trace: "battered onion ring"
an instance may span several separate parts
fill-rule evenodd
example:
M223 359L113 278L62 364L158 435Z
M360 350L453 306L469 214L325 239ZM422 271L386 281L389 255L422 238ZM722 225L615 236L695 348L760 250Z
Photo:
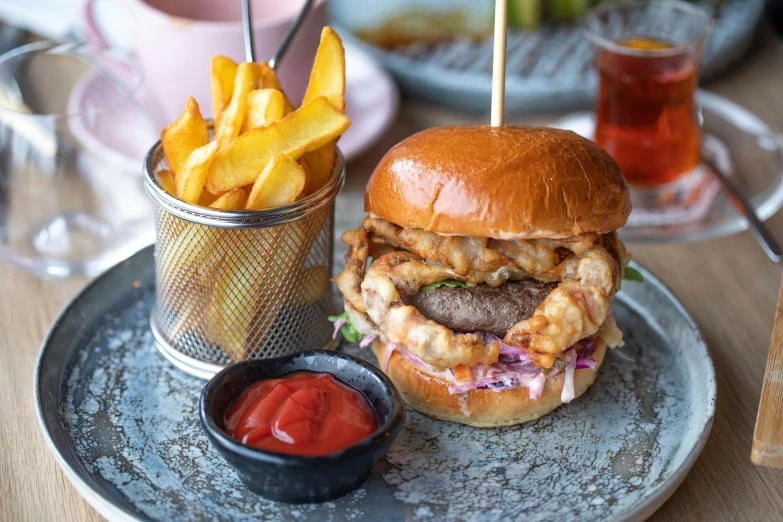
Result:
M364 335L377 335L381 336L382 332L380 332L367 314L357 310L347 300L344 300L345 310L351 322L351 323L358 332Z
M550 293L536 310L531 318L520 322L511 327L504 338L504 342L525 348L535 365L550 369L558 354L581 339L596 333L608 314L611 300L614 296L619 278L619 264L605 248L598 246L588 250L581 255L566 259L560 266L562 277L560 284Z
M379 218L367 217L363 222L362 227L369 233L383 238L399 248L403 248L415 253L425 259L431 260L452 268L461 276L466 276L473 272L493 272L503 267L514 267L514 261L495 250L486 248L487 239L483 238L460 236L444 236L419 229L404 228Z
M561 239L511 240L497 240L491 239L488 243L488 247L496 249L508 257L514 260L515 266L529 273L531 277L543 282L551 282L560 280L562 276L561 271L561 265L562 261L558 249L565 249L567 253L578 255L582 254L594 246L600 239L596 234L582 234L582 235Z
M412 306L405 305L400 298L400 293L407 295L416 293L421 286L438 282L451 278L461 279L453 269L437 264L427 263L414 253L398 251L383 256L372 264L368 270L361 286L367 314L390 342L399 345L428 363L441 368L451 368L461 364L474 365L479 363L492 364L498 360L500 346L496 341L486 344L480 336L471 333L459 334L436 322L428 319Z
M626 251L624 244L620 240L616 232L612 232L601 236L601 244L619 264L619 269L616 282L616 289L620 290L623 277L623 271L629 263L631 259L631 255Z
M557 249L565 249L576 255L582 254L601 240L599 235L588 233L561 239L505 240L458 236L444 236L419 229L407 229L378 218L366 217L362 225L371 238L379 237L381 241L412 252L424 258L454 269L458 275L469 278L471 282L479 279L493 286L504 283L505 279L496 282L485 275L503 269L515 279L533 278L543 282L559 281L561 276L558 266L562 260Z
M364 313L366 309L361 293L361 284L365 274L369 248L367 234L364 229L360 228L355 230L348 230L341 237L342 241L348 245L348 251L345 257L345 269L333 280L347 301L357 310Z

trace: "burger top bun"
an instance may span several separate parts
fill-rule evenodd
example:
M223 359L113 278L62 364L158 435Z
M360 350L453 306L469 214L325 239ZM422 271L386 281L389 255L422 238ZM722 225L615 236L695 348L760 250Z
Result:
M592 142L572 132L549 128L470 126L435 127L418 133L397 144L383 157L370 178L365 195L365 211L398 225L442 234L509 239L559 238L585 233L607 233L624 226L631 209L630 198L625 181L617 165L608 154Z

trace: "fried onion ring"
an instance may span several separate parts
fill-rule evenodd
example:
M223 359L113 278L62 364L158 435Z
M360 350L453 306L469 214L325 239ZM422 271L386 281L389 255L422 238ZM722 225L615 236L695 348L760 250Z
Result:
M362 227L369 233L383 238L399 248L408 250L422 257L452 268L459 276L466 276L473 272L493 272L503 267L514 267L514 262L500 252L485 247L488 239L482 238L459 236L444 236L419 229L404 228L379 218L367 217L363 222Z
M504 341L517 346L524 347L536 365L546 368L552 367L558 354L583 338L595 334L608 315L611 300L614 296L619 276L619 266L617 262L607 250L599 246L590 249L580 255L567 259L560 265L562 276L561 282L545 299L530 319L518 322L507 332Z
M371 265L361 286L367 314L392 343L400 345L429 364L443 368L450 368L461 364L474 365L478 363L492 364L498 360L500 346L496 341L486 344L480 336L471 333L459 334L436 322L428 319L412 306L405 305L401 300L400 293L407 295L416 293L421 286L460 276L452 269L438 264L426 263L421 257L409 252L399 251L382 256Z
M364 313L366 309L361 293L361 284L365 276L366 266L369 251L367 233L364 229L360 228L355 230L347 230L341 237L342 241L348 245L348 251L345 257L345 269L333 280L347 301L358 311Z
M565 249L572 254L580 255L592 247L600 239L594 234L582 234L582 235L561 239L512 240L498 240L490 239L488 247L496 249L506 256L514 260L515 266L528 273L532 277L543 282L551 282L560 280L561 276L559 267L561 259L557 249Z
M419 229L404 228L378 218L366 217L362 225L371 238L378 237L381 242L408 250L424 258L454 269L458 275L468 278L474 285L478 279L493 286L504 283L506 279L487 278L486 273L502 271L515 279L533 278L543 282L559 281L561 276L558 266L561 260L557 249L565 249L579 256L601 241L600 235L588 233L561 239L505 240L459 236L444 236Z

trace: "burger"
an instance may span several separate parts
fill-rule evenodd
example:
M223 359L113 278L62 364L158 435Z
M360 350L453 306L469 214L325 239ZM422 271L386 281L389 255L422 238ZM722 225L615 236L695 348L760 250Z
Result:
M581 395L594 381L607 349L623 344L610 304L620 285L629 257L615 231L625 224L631 210L628 189L615 161L597 145L569 131L546 128L455 126L433 128L414 135L392 148L375 168L366 188L365 209L368 214L360 228L343 233L342 239L348 246L344 271L334 279L344 298L345 314L331 319L347 338L373 348L380 364L410 406L431 417L481 427L512 425L536 419Z

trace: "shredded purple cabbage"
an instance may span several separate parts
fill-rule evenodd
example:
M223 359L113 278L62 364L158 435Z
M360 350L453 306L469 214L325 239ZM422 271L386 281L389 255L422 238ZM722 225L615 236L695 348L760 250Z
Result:
M337 335L339 332L341 327L345 324L346 324L347 320L346 318L338 318L334 323L334 330L333 334L332 339L336 339Z
M376 339L380 336L376 335L364 335L360 342L359 343L359 347L361 348L365 348L369 345Z
M566 404L575 398L574 381L574 375L576 367L576 361L577 357L575 349L571 347L565 354L565 365L566 363L565 372L564 383L561 395L561 402Z
M488 344L496 340L500 346L500 356L498 362L491 365L479 364L472 367L473 375L473 382L457 382L451 370L438 371L433 367L400 346L388 343L383 364L384 369L388 368L389 359L394 351L398 351L418 367L450 383L448 388L450 394L462 394L474 389L487 389L498 392L519 387L528 387L530 400L537 400L544 391L546 380L554 377L562 371L556 365L547 373L535 366L527 353L521 348L504 343L501 338L489 333L475 332ZM591 356L596 348L595 339L590 337L580 341L566 352L565 381L561 399L565 404L574 398L574 371L578 369L596 369L597 363Z
M423 361L403 348L393 343L387 343L385 353L384 362L383 366L384 370L388 369L388 365L391 355L394 351L398 351L415 365L433 375L449 382L454 382L453 372L450 370L438 370L434 367Z
M395 350L400 350L404 353L408 353L403 348L391 343L387 343L385 348L384 355L383 370L386 371L388 370L389 361L392 354Z
M588 358L577 359L575 369L588 369L595 370L597 366L597 362L590 357L586 357Z

